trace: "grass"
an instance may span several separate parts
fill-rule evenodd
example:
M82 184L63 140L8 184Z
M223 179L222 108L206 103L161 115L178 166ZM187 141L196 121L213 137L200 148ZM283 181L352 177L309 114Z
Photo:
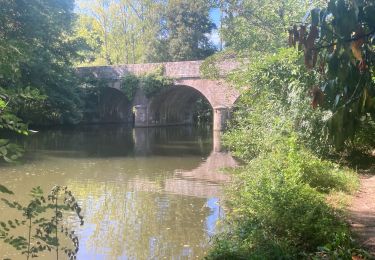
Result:
M359 183L357 174L348 168L343 168L331 162L320 159L308 151L294 144L292 139L290 147L277 147L271 152L259 155L245 166L236 170L234 174L233 183L227 191L227 213L224 231L216 237L212 250L206 259L307 259L336 256L350 260L352 255L365 254L357 248L351 237L349 228L343 217L344 210L350 201L350 195L358 189Z

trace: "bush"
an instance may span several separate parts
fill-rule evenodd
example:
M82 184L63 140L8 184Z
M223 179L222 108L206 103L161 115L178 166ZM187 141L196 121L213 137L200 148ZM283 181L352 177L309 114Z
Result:
M124 92L127 97L129 101L132 101L135 96L136 92L139 87L139 81L140 81L138 77L132 74L130 74L125 76L124 76L121 81L121 90Z
M229 130L224 137L224 141L234 154L245 162L245 166L235 170L232 184L227 191L227 214L222 232L216 238L213 249L207 259L285 259L312 258L319 255L329 256L337 253L345 258L351 258L351 254L355 252L349 229L343 220L342 211L333 207L328 203L327 198L333 194L354 192L358 186L358 178L354 172L340 167L332 162L320 159L318 155L329 152L331 147L326 142L323 133L325 115L324 111L311 109L309 91L316 82L316 74L305 70L300 55L293 50L282 50L276 55L272 55L252 64L242 72L233 74L233 82L239 86L250 86L242 95Z
M348 168L343 168L336 164L319 158L304 150L296 154L296 160L300 163L300 168L301 178L303 182L308 183L311 187L316 188L318 192L327 193L335 191L347 193L351 194L357 190L359 186L359 182L357 174Z
M237 86L248 86L241 96L228 132L224 137L225 142L237 156L246 161L253 159L261 152L272 150L274 145L283 140L283 135L292 131L297 133L298 139L317 154L327 153L329 148L325 140L323 132L325 113L318 109L311 109L310 89L317 81L316 75L305 69L301 55L293 49L283 49L278 54L267 56L260 60L249 65L244 71L233 74L230 80Z
M357 183L356 175L348 170L343 171L333 163L323 161L303 148L297 148L294 136L288 138L289 146L276 146L272 152L260 155L245 166L235 171L234 181L228 192L228 213L226 217L227 225L231 230L220 234L215 242L213 250L208 259L259 259L296 258L316 251L319 246L323 246L330 243L343 234L348 236L349 230L339 213L327 204L324 194L319 191L330 192L336 190L354 191Z
M146 97L150 98L158 94L164 89L173 85L173 81L170 79L160 74L156 73L151 73L146 75L141 78L141 88L144 92L146 96Z
M130 102L132 101L138 88L142 89L146 97L150 98L160 93L164 89L173 85L173 80L169 78L164 76L164 67L162 66L150 73L141 76L137 76L132 74L124 76L121 83L121 88L125 93Z

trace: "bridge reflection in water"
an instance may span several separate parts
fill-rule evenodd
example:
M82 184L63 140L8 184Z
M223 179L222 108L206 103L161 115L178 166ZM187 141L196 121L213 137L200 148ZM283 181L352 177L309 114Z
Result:
M203 257L209 246L209 238L215 230L215 224L221 213L217 202L221 196L221 188L229 179L228 175L220 171L222 167L234 167L236 163L228 153L221 151L219 143L220 135L213 135L210 129L199 131L192 127L160 128L144 128L134 129L110 125L102 127L81 127L77 129L54 130L42 132L25 140L24 145L28 151L25 163L0 168L2 181L16 193L13 199L26 202L25 192L38 185L47 190L56 184L68 186L78 198L85 217L85 225L79 228L73 221L69 224L78 231L80 242L79 259L150 259L161 258L174 259ZM10 248L5 248L0 243L0 253L13 259L18 259ZM0 210L0 218L13 219L12 214L3 215L5 211Z
M155 191L164 190L165 192L189 196L204 197L215 197L221 195L221 184L230 180L228 174L223 173L224 168L231 168L237 166L236 162L230 154L222 149L221 142L221 133L217 131L214 131L213 140L213 147L212 151L207 158L203 160L199 166L193 169L189 170L180 169L178 168L174 170L174 175L163 181L163 187L154 182L149 182L142 179L136 179L129 182L131 189L138 191ZM152 138L150 138L156 129L153 128L134 128L135 151L139 154L146 154L151 152L150 147L155 147L155 145L150 145Z

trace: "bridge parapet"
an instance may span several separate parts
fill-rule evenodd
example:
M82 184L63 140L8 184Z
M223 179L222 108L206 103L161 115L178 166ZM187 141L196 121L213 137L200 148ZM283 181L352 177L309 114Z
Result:
M161 63L130 64L123 65L107 66L80 67L76 69L79 76L84 77L92 77L104 79L111 79L115 80L119 79L128 74L140 75L152 72L160 66L164 66L165 70L165 76L170 77L175 79L198 78L202 78L200 71L200 67L203 61L198 61L169 62ZM235 69L239 66L239 62L232 60L227 60L217 64L218 69L224 75L231 71Z

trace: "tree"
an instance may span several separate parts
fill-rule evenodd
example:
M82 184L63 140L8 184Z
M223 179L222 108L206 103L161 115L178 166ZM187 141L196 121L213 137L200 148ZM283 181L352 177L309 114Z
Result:
M93 17L89 16L90 15L80 14L77 20L76 27L76 33L78 37L84 38L87 44L88 44L89 48L82 50L80 54L81 54L84 59L81 61L79 61L80 65L83 65L87 63L92 64L101 63L105 63L105 57L102 53L103 38L100 27Z
M73 25L75 21L74 6L74 0L53 1L41 0L34 1L16 0L7 1L1 0L0 39L1 64L0 69L0 86L8 92L19 97L28 97L17 103L21 100L14 97L8 105L8 108L25 120L37 124L60 123L73 123L80 120L79 108L80 102L76 93L76 84L73 67L73 61L80 58L77 51L84 45L80 38L72 38L73 32Z
M91 38L91 30L100 37L101 47L102 49L100 53L102 58L106 64L112 64L110 52L111 45L110 40L110 34L113 29L113 24L111 20L111 13L113 10L112 0L99 0L88 3L83 2L81 8L85 10L88 14L81 15L79 31L86 30L88 31L88 34L82 35L89 39ZM92 44L95 46L95 42L89 42ZM96 48L92 50L96 51Z
M216 0L217 4L223 12L223 26L221 32L222 37L226 47L238 51L238 54L248 53L270 53L275 52L278 48L286 46L287 41L287 28L296 21L301 21L307 11L314 6L318 6L324 1L318 0L311 1L309 0L283 0L279 1L267 0Z
M79 4L81 12L78 24L78 35L86 39L89 43L92 49L89 53L90 57L95 57L95 59L89 58L88 64L108 65L115 63L133 63L148 62L149 50L157 41L157 36L161 29L160 22L164 13L164 3L153 0L138 1L132 0L121 0L117 1L111 0L99 0L88 3L81 0ZM91 31L95 32L99 41L92 41Z
M165 3L160 1L151 0L137 1L122 0L118 4L122 13L121 19L116 19L116 22L121 24L120 28L122 31L126 31L131 37L130 45L133 56L131 63L139 62L150 62L149 53L150 51L157 43L159 33L162 29L161 21L165 12ZM126 46L121 43L117 46L119 50L126 51ZM125 22L127 17L127 23Z
M208 14L210 6L204 1L194 1L174 0L170 0L167 8L166 21L167 37L166 42L168 53L168 57L170 61L193 60L203 59L211 55L215 52L214 46L209 42L208 35L216 26L209 20L209 16Z
M89 59L87 64L104 65L126 63L133 63L156 62L202 59L214 53L215 49L208 39L208 35L215 26L209 19L210 2L201 0L197 1L175 0L164 1L148 0L141 1L131 0L96 0L89 3L81 0L80 5L81 12L77 32L90 43L92 50L88 53L84 53ZM98 36L93 39L90 31L94 32Z
M316 72L320 77L321 81L319 85L312 88L313 99L312 105L315 109L318 105L332 114L327 122L328 135L337 148L342 148L344 143L358 145L359 138L370 146L375 145L374 139L375 121L375 84L374 80L375 70L375 1L362 1L356 0L352 1L340 0L336 1L330 0L326 8L320 9L312 9L311 14L311 23L293 27L290 37L292 44L298 42L303 49L305 56L305 63L306 67Z
M0 131L5 131L5 130L17 132L18 133L28 135L27 126L7 108L10 101L10 96L6 95L4 90L0 89L2 93L0 96ZM19 146L10 142L10 140L0 138L0 158L8 162L12 162L21 156L23 150ZM1 189L1 184L0 187Z

